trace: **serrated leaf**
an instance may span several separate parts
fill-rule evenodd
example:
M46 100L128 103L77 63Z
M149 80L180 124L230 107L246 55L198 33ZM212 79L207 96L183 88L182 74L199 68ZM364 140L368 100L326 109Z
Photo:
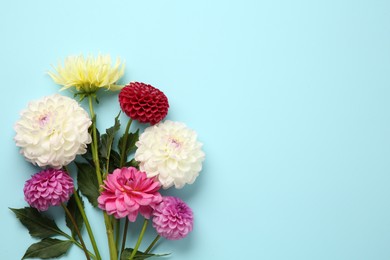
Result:
M78 207L75 199L75 195L73 194L69 200L67 204L67 208L70 213L75 221L77 225L77 228L81 231L84 224L84 222L80 211ZM76 239L77 233L73 223L70 218L66 214L66 225L68 226L72 233L72 237ZM79 195L78 197L80 198L83 208L84 208L84 204L81 197Z
M158 254L146 253L139 251L137 251L137 252L133 259L136 260L143 260L152 257L157 257L166 256L170 254ZM134 249L130 248L126 248L122 253L120 259L121 260L128 260L130 257Z
M88 164L84 163L77 163L76 161L76 164L78 171L77 177L78 187L82 194L87 197L88 201L95 207L97 207L98 206L97 199L100 194L99 193L99 187L96 174L95 169Z
M120 127L121 123L120 125L119 117L120 113L115 117L115 121L114 126L110 127L111 128L106 129L106 133L101 136L101 145L99 149L100 155L107 160L110 157L111 149L116 133L119 131Z
M124 157L123 161L126 162L129 154L136 149L136 145L135 145L139 138L139 129L134 133L129 133L127 139L125 146ZM125 132L119 140L118 145L119 154L122 154L125 136L126 133Z
M14 212L16 216L20 221L28 230L31 236L41 238L45 238L50 237L56 235L62 235L66 233L59 229L54 220L51 219L41 214L37 209L29 207L24 208L18 209L9 208Z
M73 243L69 240L63 240L48 238L46 238L37 243L32 244L27 250L25 254L22 259L35 258L47 259L50 258L55 258L59 257L67 252L72 244Z

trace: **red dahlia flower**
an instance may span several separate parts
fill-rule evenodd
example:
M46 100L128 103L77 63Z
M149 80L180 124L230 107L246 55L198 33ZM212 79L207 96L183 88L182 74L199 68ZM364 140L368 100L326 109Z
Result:
M144 83L136 82L131 82L130 84L125 86L119 93L119 101L121 108L129 117L142 123L149 123L152 125L156 124L159 122L167 115L169 106L167 98L164 93L150 85Z

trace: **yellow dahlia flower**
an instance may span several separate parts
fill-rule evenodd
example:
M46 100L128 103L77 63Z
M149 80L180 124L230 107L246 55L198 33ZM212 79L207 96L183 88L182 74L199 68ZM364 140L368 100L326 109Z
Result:
M115 65L111 67L111 59L110 55L98 55L95 59L92 55L86 58L82 55L78 56L70 56L65 59L63 67L60 63L55 70L55 72L50 72L48 73L56 83L63 86L62 90L75 87L78 92L85 93L93 93L102 88L115 91L120 89L122 87L115 84L124 74L124 64L121 65L120 59L117 58Z

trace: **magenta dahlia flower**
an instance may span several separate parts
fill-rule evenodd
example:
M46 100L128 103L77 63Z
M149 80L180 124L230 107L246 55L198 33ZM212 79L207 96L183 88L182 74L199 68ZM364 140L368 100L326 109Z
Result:
M110 215L114 215L115 218L122 218L127 216L130 221L134 222L139 212L145 218L149 219L155 206L163 199L158 191L160 188L160 183L151 178L147 178L146 174L133 167L123 168L114 170L112 174L108 174L106 180L104 180L103 190L98 198L99 208L106 211Z
M129 117L142 123L149 123L152 125L156 124L159 122L167 115L169 106L167 98L164 93L150 85L143 83L137 82L133 82L121 89L119 96L119 101L121 108Z
M191 209L187 204L177 197L172 197L168 196L163 198L163 201L154 209L153 214L153 225L159 235L167 239L172 240L176 240L181 239L187 236L189 232L193 230L193 213Z
M41 211L45 211L51 206L57 206L64 202L68 200L70 196L73 192L74 185L73 180L65 171L58 169L54 169L50 168L41 171L35 174L25 183L24 190L25 200L33 207Z

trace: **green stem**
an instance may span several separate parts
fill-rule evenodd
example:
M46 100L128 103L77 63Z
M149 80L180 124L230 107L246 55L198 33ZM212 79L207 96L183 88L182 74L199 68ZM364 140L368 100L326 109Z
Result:
M121 150L120 161L120 167L124 167L123 166L125 162L125 159L126 153L127 139L128 141L129 130L133 120L130 118L128 122L126 127L125 132L123 139Z
M119 248L119 244L120 232L120 223L121 225L120 219L115 219L115 230L116 234L115 232L116 236L115 240L116 242L116 248Z
M91 260L90 259L88 252L88 249L86 247L80 231L74 218L67 208L62 202L61 205L63 208L66 214L69 218L74 226L76 232L80 240L80 242L81 244L87 260Z
M84 209L83 205L76 189L74 187L73 191L74 197L78 208L86 226L87 232L89 236L92 246L94 250L95 256L96 254L96 259L101 260L101 257L97 246L96 241L94 236L88 219ZM69 175L70 171L69 168L66 166L65 165L65 169L68 173Z
M122 242L121 251L120 250L121 254L124 250L125 248L125 245L127 237L127 233L129 221L128 218L126 218L125 223L123 234Z
M132 121L131 117L127 123L121 149L120 162L120 167L123 167L126 160L125 159L126 153L127 139L128 141L129 130L133 120ZM125 226L123 232L123 236L121 250L122 253L125 247L125 246L129 221L127 217L125 221ZM117 246L119 242L119 229L117 229ZM120 221L118 220L117 220L118 222Z
M93 137L92 152L93 160L95 165L97 178L99 186L100 188L103 183L101 173L99 160L98 153L98 144L96 126L96 120L94 111L93 107L92 96L88 95L90 113L92 118L94 119L94 121L92 125L92 139ZM105 211L103 211L104 221L106 227L106 231L108 242L110 255L110 259L112 260L116 260L118 259L116 245L114 238L114 236L111 222L109 217Z
M89 221L86 215L80 199L76 190L74 190L75 200L77 205L79 209L83 219L86 226L87 231L90 238L91 243L95 253L97 259L100 260L101 258L96 242L95 238L92 231Z
M144 253L149 253L151 250L161 237L160 235L157 235L150 245L149 246L145 251Z
M68 236L64 236L66 237L73 243L81 249L84 250L81 244L77 241L71 237L67 235ZM91 252L87 250L88 253L91 258L97 260L97 259Z
M89 106L91 117L94 121L92 125L92 134L93 140L92 153L94 164L95 164L96 172L97 177L99 186L103 184L102 179L100 167L100 164L98 156L98 144L96 126L96 121L95 114L93 106L92 97L93 96L89 95L88 94Z
M148 224L148 220L146 219L145 218L142 229L135 246L129 258L129 260L133 260L133 259L136 254L141 243Z

